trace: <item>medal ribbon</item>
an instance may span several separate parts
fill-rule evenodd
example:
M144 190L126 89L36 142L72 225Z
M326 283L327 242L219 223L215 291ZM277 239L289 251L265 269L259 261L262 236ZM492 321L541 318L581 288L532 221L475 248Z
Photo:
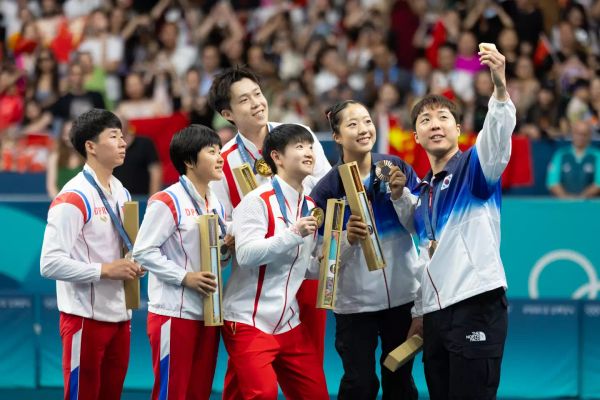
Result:
M110 217L113 224L117 230L121 238L125 244L128 250L128 252L132 252L133 245L129 237L125 231L121 221L115 214L106 197L103 191L93 177L90 172L84 169L83 174L90 184L95 187L100 197L102 202ZM117 211L118 209L118 201L117 203Z
M200 215L204 215L199 205L193 196L183 176L179 176L179 181L181 184L192 203L196 212ZM220 238L222 239L225 234L225 225L221 219L220 215L217 213L216 209L212 209L213 213L218 216L218 222L221 229L221 233ZM208 207L208 201L207 204Z
M276 177L272 178L272 184L280 210L285 221L287 225L291 224L287 216L286 203L284 195L280 185ZM301 216L304 217L308 215L309 213L307 201L304 195L303 202L301 212Z
M238 148L241 157L243 162L249 164L255 174L257 174L257 172L255 168L254 162L251 162L250 158L252 157L253 160L255 160L254 156L248 151L243 142L239 133L238 133L235 138Z
M429 240L434 241L436 240L435 235L435 229L437 225L437 208L439 197L439 185L433 185L434 176L432 179L432 183L427 182L427 194L428 198L427 207L425 207L425 216L424 220L425 226Z

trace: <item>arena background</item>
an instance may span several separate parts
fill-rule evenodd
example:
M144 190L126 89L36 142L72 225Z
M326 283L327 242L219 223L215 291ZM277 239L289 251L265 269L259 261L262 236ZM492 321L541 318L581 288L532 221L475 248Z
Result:
M551 199L505 197L503 203L501 251L509 284L509 331L499 396L503 398L600 398L600 342L597 335L600 330L600 302L595 300L600 289L597 267L600 263L597 236L600 201L562 201ZM27 393L47 394L48 398L59 398L60 392L42 390L62 387L61 352L54 283L39 276L39 257L49 200L38 200L12 199L5 195L6 200L0 202L0 218L3 228L0 233L3 250L0 254L0 379L0 397L8 399L28 398ZM124 397L141 396L151 387L153 380L150 357L150 347L145 331L146 309L133 312L131 359L125 386L128 391ZM325 367L330 392L334 397L342 372L341 364L334 347L334 318L329 312L327 328ZM214 389L217 394L222 388L227 353L221 345ZM413 370L422 397L426 395L422 364L419 357ZM20 388L25 390L3 392L2 388ZM143 214L146 203L141 198Z
M600 300L599 199L559 199L551 197L545 182L548 165L556 149L571 145L573 125L584 120L593 130L592 148L600 148L600 0L297 0L293 1L261 0L216 1L212 0L57 0L35 1L7 0L0 2L0 255L0 399L58 399L62 397L61 352L54 282L39 277L40 250L50 198L46 190L46 164L60 141L61 128L74 114L66 116L44 98L38 78L46 72L57 79L53 100L73 90L72 67L77 65L85 77L85 91L99 91L107 108L126 114L132 134L150 138L157 151L164 186L176 181L176 174L168 159L168 145L173 132L191 122L209 124L226 138L234 132L206 107L206 92L216 71L243 62L260 75L273 120L303 123L312 126L332 163L338 158L323 110L340 99L357 98L369 106L378 130L377 151L401 155L422 177L428 166L423 150L413 141L408 114L411 104L426 92L443 94L464 106L462 150L473 145L491 92L484 82L488 74L472 66L477 41L496 42L509 61L508 88L517 109L518 124L513 140L512 159L503 177L502 254L509 285L509 331L499 393L500 399L600 399ZM148 339L145 332L146 309L133 313L131 357L123 399L148 399L153 379ZM335 321L328 313L325 368L330 394L335 399L342 370L333 342ZM95 44L106 35L105 28L113 41L110 63L94 59ZM227 355L221 344L213 397L217 399L222 388ZM413 371L422 398L428 398L419 356ZM125 82L135 74L144 75L142 94L135 95ZM160 52L177 48L179 56L170 68ZM46 70L41 66L50 56L57 69ZM167 26L176 26L175 37L166 37ZM139 196L142 216L148 196ZM158 104L160 110L148 116L149 106Z

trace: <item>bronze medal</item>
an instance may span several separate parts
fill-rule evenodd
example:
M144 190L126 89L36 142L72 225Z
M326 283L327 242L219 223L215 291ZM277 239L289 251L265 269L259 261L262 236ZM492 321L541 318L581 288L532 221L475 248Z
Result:
M380 160L376 165L375 175L382 181L387 182L390 180L391 172L391 168L395 165L389 160Z
M262 158L255 160L255 166L254 164L255 169L259 175L266 177L269 177L273 175L271 168L263 158Z
M428 248L428 252L430 259L432 258L434 254L437 247L437 241L435 240L430 240Z
M323 224L325 215L323 209L319 208L320 207L315 207L310 211L310 215L316 218L318 227L319 229Z
M229 247L222 241L220 241L220 258L221 262L228 262L231 257L231 253Z

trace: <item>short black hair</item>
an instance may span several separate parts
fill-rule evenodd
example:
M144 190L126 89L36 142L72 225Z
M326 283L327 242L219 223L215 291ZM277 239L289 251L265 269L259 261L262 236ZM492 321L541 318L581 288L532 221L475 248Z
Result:
M220 139L216 132L210 128L203 125L193 124L174 134L171 140L169 149L171 162L180 175L186 174L186 163L196 164L198 154L203 148L216 145L221 146Z
M122 130L122 124L119 118L113 113L107 110L94 108L82 114L74 120L70 133L70 141L77 152L87 159L87 153L85 149L85 145L86 141L90 140L95 142L100 134L106 129L110 129L117 128Z
M241 66L237 66L232 68L229 68L215 76L208 94L208 102L210 107L220 115L224 109L230 109L231 97L230 89L233 84L245 78L249 79L260 86L260 82L257 76L249 69Z
M271 130L267 135L264 140L262 153L265 160L275 175L277 172L277 167L271 156L271 152L275 150L283 154L287 145L305 142L310 143L314 143L313 135L304 126L296 124L282 124Z
M411 119L413 128L416 130L416 122L418 117L423 111L427 109L440 108L447 108L453 116L457 124L460 124L461 113L456 103L443 96L439 95L430 95L432 94L426 96L414 105L411 112Z

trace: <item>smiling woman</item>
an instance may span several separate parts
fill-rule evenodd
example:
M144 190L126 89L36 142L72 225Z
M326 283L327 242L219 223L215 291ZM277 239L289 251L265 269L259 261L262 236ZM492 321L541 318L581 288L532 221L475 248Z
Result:
M348 196L341 182L340 166L356 161L359 173L353 176L354 186L364 187L364 201L368 202L373 211L374 224L370 221L363 221L360 216L345 214L344 219L344 232L341 239L339 279L334 310L336 321L336 348L344 367L344 373L339 388L339 399L376 398L379 386L374 360L377 344L381 339L381 351L385 355L401 344L408 335L419 332L420 320L412 320L410 311L417 287L414 264L416 260L416 250L410 235L403 226L394 208L395 203L403 204L410 195L404 195L418 185L418 179L412 168L398 157L371 152L376 139L376 128L366 107L357 101L349 100L334 104L326 114L333 134L333 138L340 148L341 160L313 189L311 196L320 208L326 208L327 200L333 198L344 198ZM418 398L412 377L412 360L394 373L381 367L381 382L384 398L411 400ZM386 263L385 269L370 271L363 250L357 243L373 234L375 226L381 241L381 251Z

